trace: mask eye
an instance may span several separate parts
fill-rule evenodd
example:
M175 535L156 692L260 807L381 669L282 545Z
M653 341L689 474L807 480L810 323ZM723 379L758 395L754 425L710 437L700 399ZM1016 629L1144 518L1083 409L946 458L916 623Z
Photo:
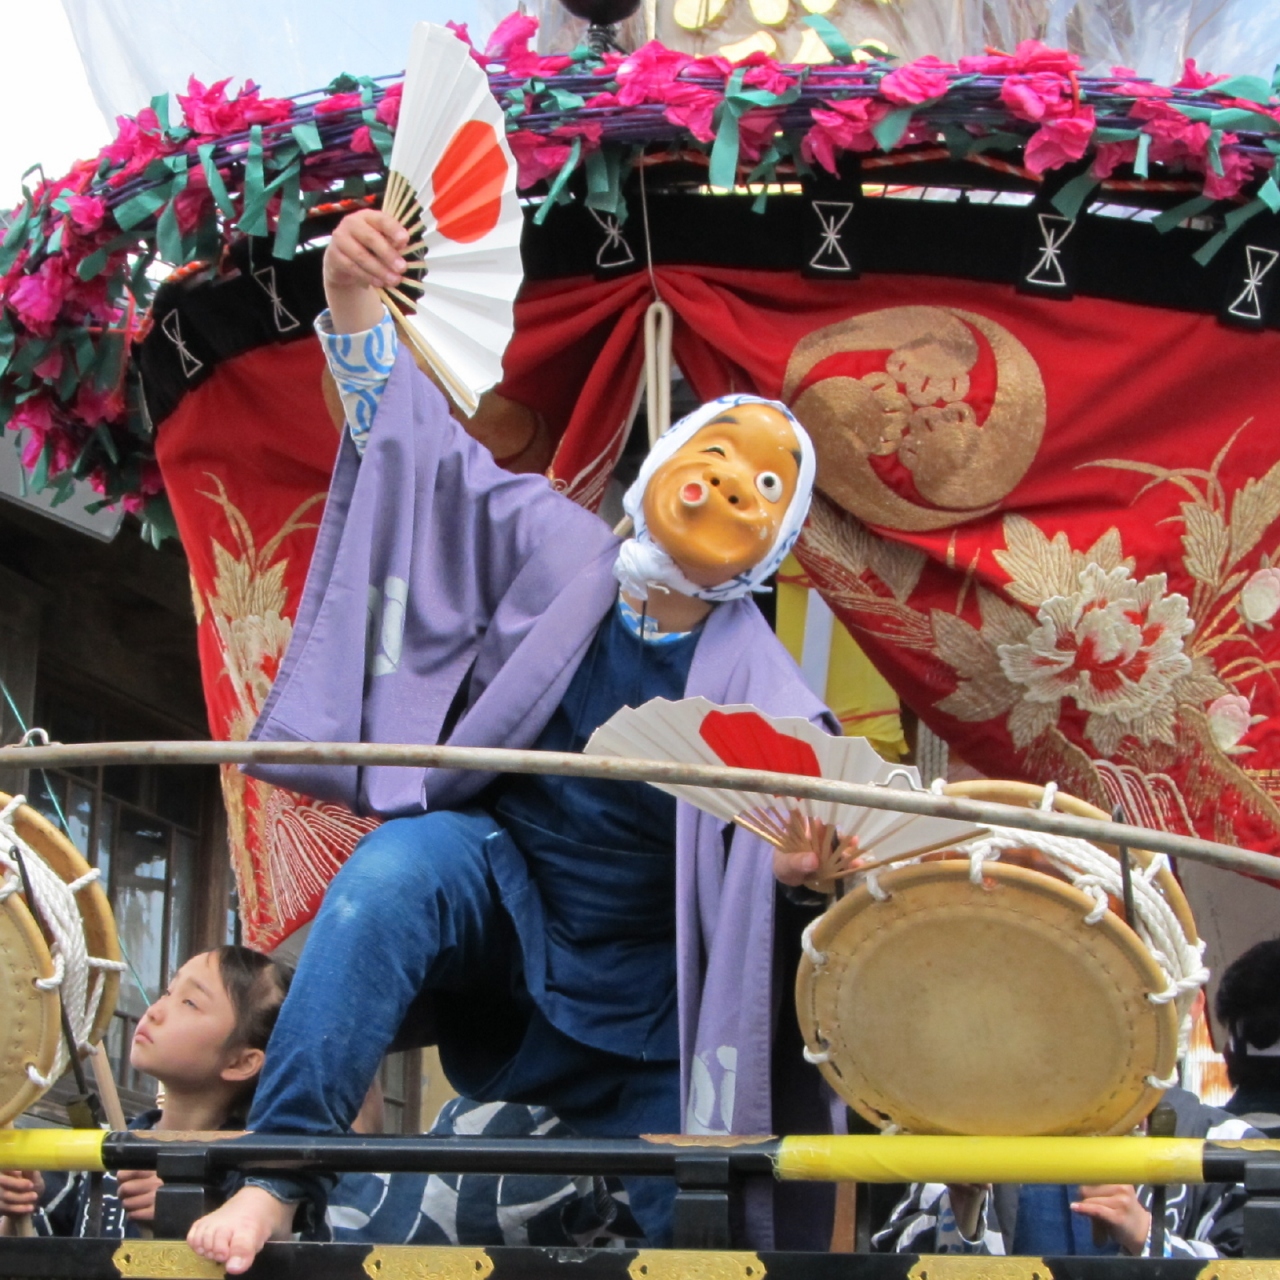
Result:
M776 503L781 499L783 492L783 484L780 477L776 473L769 471L763 471L756 476L755 483L757 488L761 495L770 503Z

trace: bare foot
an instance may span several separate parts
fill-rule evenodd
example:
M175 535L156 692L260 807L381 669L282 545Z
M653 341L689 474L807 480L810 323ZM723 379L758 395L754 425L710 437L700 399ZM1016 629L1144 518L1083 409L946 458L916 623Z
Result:
M266 1242L273 1239L281 1240L290 1238L296 1204L281 1202L260 1186L244 1186L218 1209L197 1221L188 1233L187 1242L197 1254L225 1266L228 1275L240 1275L248 1269Z

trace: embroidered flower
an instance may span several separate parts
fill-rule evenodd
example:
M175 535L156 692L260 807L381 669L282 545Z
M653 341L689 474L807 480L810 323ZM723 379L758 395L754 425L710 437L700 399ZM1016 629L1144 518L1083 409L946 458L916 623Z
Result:
M1146 742L1173 743L1174 683L1191 670L1191 662L1183 650L1183 638L1194 629L1185 596L1165 594L1166 576L1160 573L1135 582L1126 566L1106 570L1091 563L1079 575L1080 589L1071 595L1047 599L1037 611L1038 626L1023 643L999 646L999 659L1007 679L1024 688L1023 697L1029 701L1055 705L1070 697L1088 716L1084 733L1105 757L1113 755L1127 734Z
M1269 631L1271 621L1280 610L1280 567L1264 567L1255 572L1248 580L1241 591L1237 608L1240 615L1248 628L1260 626Z
M953 65L942 62L931 54L906 64L885 75L878 84L881 95L893 102L903 105L913 105L943 96L948 90L950 83L948 73L955 70Z
M1228 754L1243 754L1253 749L1238 745L1256 721L1251 715L1250 701L1245 697L1237 694L1226 694L1213 701L1207 709L1207 717L1212 737L1219 748Z

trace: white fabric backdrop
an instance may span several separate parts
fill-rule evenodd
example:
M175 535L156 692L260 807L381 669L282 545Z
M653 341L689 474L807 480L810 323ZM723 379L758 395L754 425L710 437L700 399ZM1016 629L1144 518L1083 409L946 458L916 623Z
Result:
M338 74L379 75L402 70L414 21L467 22L473 39L481 44L501 16L516 5L497 0L62 0L96 101L109 122L118 114L134 114L157 93L184 89L192 73L206 84L230 76L238 84L247 77L256 81L268 96L284 96L322 87Z

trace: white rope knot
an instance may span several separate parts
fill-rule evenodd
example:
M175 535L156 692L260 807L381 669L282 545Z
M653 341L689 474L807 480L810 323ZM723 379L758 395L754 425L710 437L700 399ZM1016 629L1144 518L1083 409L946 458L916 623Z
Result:
M830 1043L815 1027L815 1038L820 1045L825 1046L820 1050L816 1052L809 1049L807 1043L803 1048L803 1058L812 1065L821 1065L830 1061Z
M1039 802L1039 809L1050 813L1053 809L1059 789L1058 785L1055 781L1051 781L1045 784L1041 798Z
M1153 1088L1161 1090L1167 1090L1177 1087L1179 1083L1179 1078L1176 1071L1167 1078L1162 1079L1152 1074L1145 1077L1145 1082Z
M1001 856L1001 850L994 841L980 840L970 846L969 859L969 876L971 883L978 887L982 887L984 880L984 874L983 869L986 862L999 860Z
M812 942L812 933L822 917L820 916L813 919L802 932L801 939L802 952L816 968L821 968L826 964L828 957L827 953L819 950Z
M877 871L873 870L868 872L863 882L869 894L876 902L883 903L889 901L892 895L880 885Z
M39 1088L43 1090L47 1090L51 1087L58 1072L53 1073L50 1077L46 1077L40 1074L36 1067L32 1064L28 1063L25 1068L28 1078Z

